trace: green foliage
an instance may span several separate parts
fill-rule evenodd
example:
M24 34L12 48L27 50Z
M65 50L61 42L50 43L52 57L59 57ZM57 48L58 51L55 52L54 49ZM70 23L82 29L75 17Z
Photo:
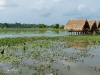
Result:
M61 26L58 24L49 25L43 24L23 24L15 22L16 23L0 23L0 28L4 29L7 28L52 28L59 29L57 28L63 29L63 26L59 27Z
M15 22L16 23L0 23L0 27L4 29L5 28L38 28L38 24L23 24Z
M39 24L39 28L46 28L46 25L44 24Z
M54 28L58 29L59 28L59 24L55 24L54 27Z
M31 71L32 74L30 75L45 75L45 72L49 71L54 75L62 75L61 72L63 71L61 71L62 68L67 71L68 70L69 72L72 68L71 65L68 64L69 62L77 64L75 63L78 62L84 62L85 57L91 57L95 55L93 54L89 54L91 53L87 52L91 50L91 48L87 49L73 49L73 47L71 52L66 43L66 40L72 41L73 42L75 40L83 40L80 42L86 42L89 38L89 40L94 41L100 40L99 36L65 36L49 37L45 37L41 36L43 37L25 37L9 38L1 38L0 41L0 45L2 50L2 45L5 49L5 53L4 55L0 55L0 61L4 61L2 62L12 64L12 66L17 67L19 70L17 75L29 75ZM96 66L94 66L93 69L98 72L100 71L100 68ZM23 43L26 42L25 47L27 47L27 48L23 54ZM60 63L59 65L60 60L66 62L64 63ZM32 64L30 63L25 62L30 60L31 63L32 61ZM8 44L10 44L11 45L7 47ZM23 59L26 61L21 61ZM10 74L12 75L12 73ZM2 75L4 75L3 73ZM69 52L66 52L67 51ZM56 66L57 65L59 66ZM60 68L61 66L61 69ZM0 74L1 75L1 72Z

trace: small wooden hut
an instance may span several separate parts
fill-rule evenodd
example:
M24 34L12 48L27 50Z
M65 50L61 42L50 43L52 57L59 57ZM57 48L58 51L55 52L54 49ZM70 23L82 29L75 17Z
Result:
M95 20L88 20L89 26L90 26L90 30L88 30L92 33L97 31L97 25Z
M87 20L85 19L81 19L77 20L69 20L65 26L64 29L65 29L71 32L80 32L87 33L90 28L90 27Z

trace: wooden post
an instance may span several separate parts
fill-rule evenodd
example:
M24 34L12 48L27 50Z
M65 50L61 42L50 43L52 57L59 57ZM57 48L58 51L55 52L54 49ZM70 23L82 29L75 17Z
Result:
M78 36L78 31L76 31L76 32Z
M79 32L78 30L78 34L79 36Z
M71 31L71 36L72 34L72 29Z

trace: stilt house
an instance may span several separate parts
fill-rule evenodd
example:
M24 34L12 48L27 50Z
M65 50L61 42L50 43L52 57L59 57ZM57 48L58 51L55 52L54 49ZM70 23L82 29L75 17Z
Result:
M72 32L78 32L76 31L81 32L85 32L91 29L90 28L90 27L87 20L85 19L80 19L78 20L68 20L68 21L64 28L65 29Z

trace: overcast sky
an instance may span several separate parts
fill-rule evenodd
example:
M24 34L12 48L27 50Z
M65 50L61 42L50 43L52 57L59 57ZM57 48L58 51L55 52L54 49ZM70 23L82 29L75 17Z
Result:
M57 23L65 25L68 20L71 19L87 19L91 20L91 19L95 20L93 19L99 20L100 18L100 0L0 0L0 23L13 23L17 22L24 23L33 23L37 24L42 23L50 25L53 24Z

